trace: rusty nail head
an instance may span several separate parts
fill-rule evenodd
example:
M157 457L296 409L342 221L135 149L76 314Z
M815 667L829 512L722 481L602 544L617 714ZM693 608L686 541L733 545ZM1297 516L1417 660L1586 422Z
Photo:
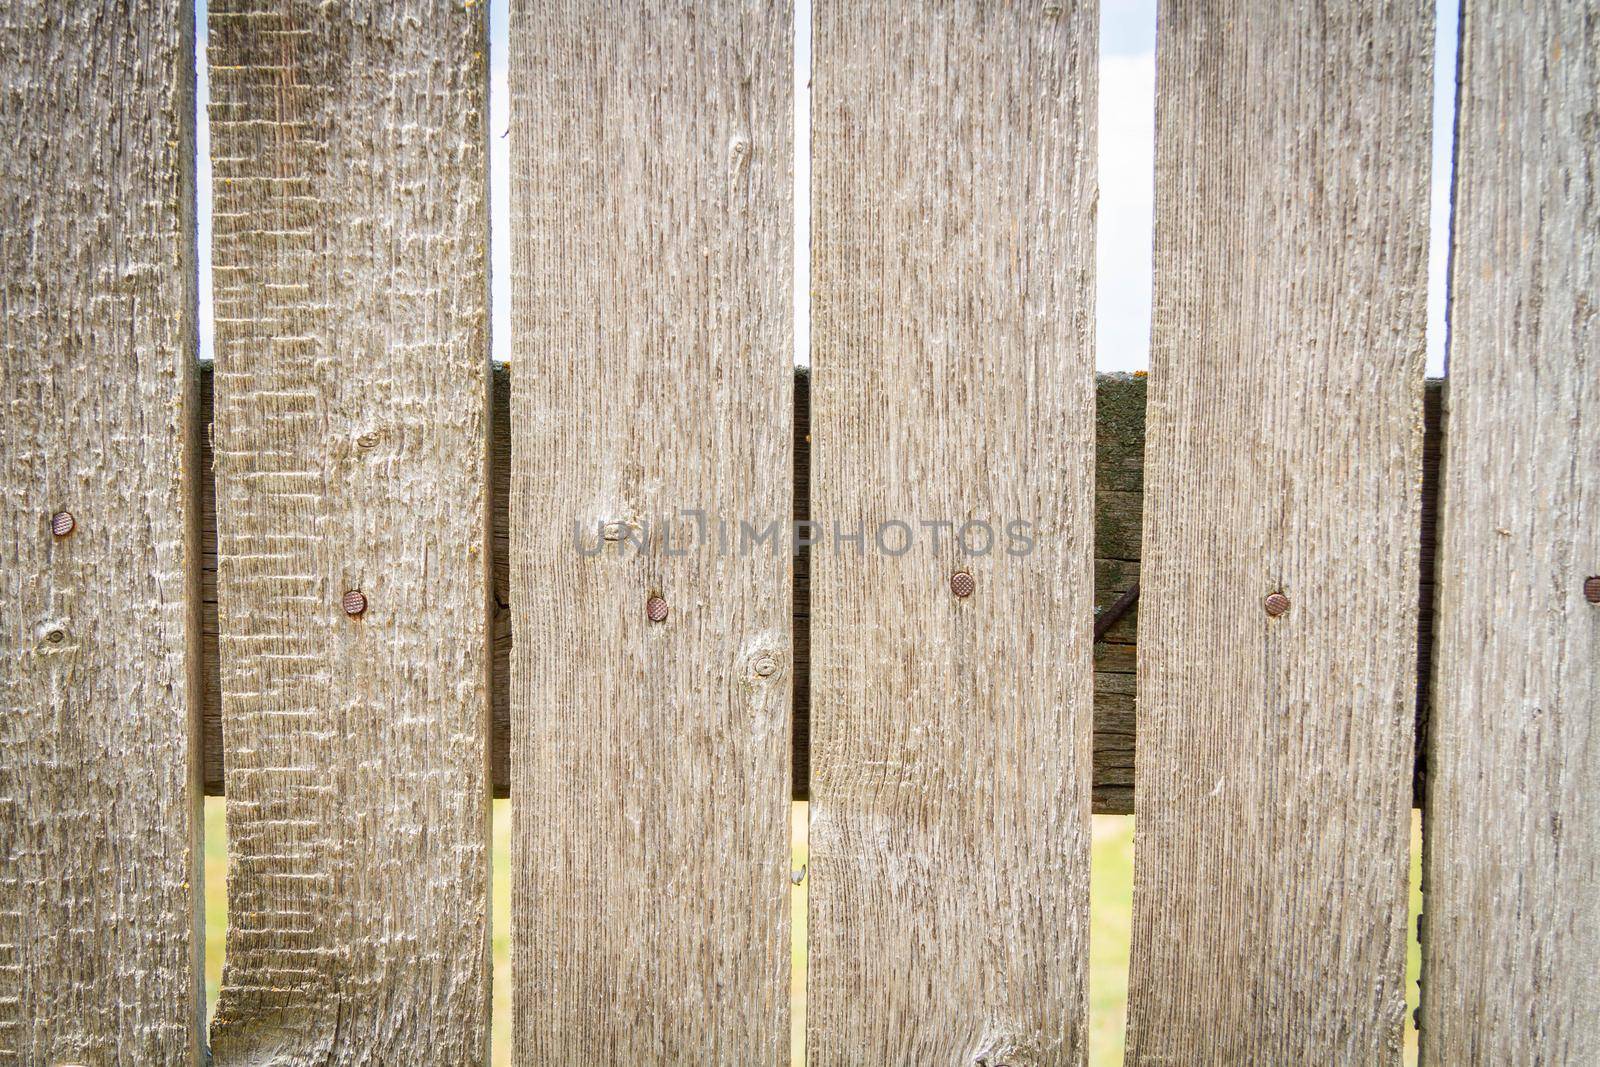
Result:
M646 609L646 614L649 621L657 623L664 621L668 614L668 606L666 601L658 595L653 595L647 600Z
M971 573L966 571L958 571L953 574L950 581L951 590L959 599L968 597L975 591L975 581Z
M367 609L367 599L362 591L358 589L351 589L342 596L342 608L349 617L360 617Z
M1588 602L1596 604L1600 604L1600 575L1589 576L1585 581L1583 588L1585 597Z
M72 533L75 528L75 518L69 511L61 511L52 515L50 522L51 533L58 538L65 537Z
M1266 597L1263 602L1264 609L1269 617L1280 617L1289 610L1291 602L1287 596L1281 592L1273 592Z

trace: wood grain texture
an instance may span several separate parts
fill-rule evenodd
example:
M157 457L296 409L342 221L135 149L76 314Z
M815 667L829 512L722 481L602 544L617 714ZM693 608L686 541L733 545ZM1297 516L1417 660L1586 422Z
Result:
M193 13L176 2L67 5L21 0L0 13L0 424L0 975L0 1064L174 1064L197 1061L200 1005L198 708L198 507L193 507L190 423L195 320L193 201ZM69 537L53 538L50 516L64 509L77 521Z
M209 9L216 322L215 446L219 529L219 624L223 721L229 761L230 907L226 965L212 1039L218 1064L465 1064L482 1060L487 1044L488 418L485 14L481 6L413 1L351 9L303 1L221 0ZM339 603L350 588L365 592L367 613L347 618Z
M1146 456L1135 849L1136 870L1127 1056L1128 1064L1398 1063L1402 1033L1417 619L1432 23L1424 4L1237 1L1211 4L1163 3L1158 18L1154 313ZM1279 590L1291 599L1289 613L1270 619L1262 600Z
M509 64L513 222L513 352L519 383L511 408L511 603L517 637L512 656L514 1054L519 1064L670 1063L775 1064L788 1062L791 571L788 539L742 550L738 523L787 525L791 503L792 317L792 33L788 5L751 2L604 4L518 0L511 7ZM598 538L599 525L627 522L636 532L614 543ZM667 601L667 619L649 623L645 603L655 594ZM683 509L703 509L710 543L693 544L699 529ZM731 524L729 550L721 551L719 521Z
M1094 385L1092 331L1097 23L1096 5L860 4L829 1L815 6L813 177L813 513L825 532L865 533L863 551L835 542L812 550L812 768L808 1038L812 1064L1075 1064L1084 1062L1089 856ZM911 524L913 548L895 556L875 545L880 523ZM973 520L992 523L998 544L985 555L975 527L963 552L955 532ZM964 600L951 594L951 573L970 569L977 588ZM1010 521L1032 522L1033 552L1006 536ZM922 521L955 523L938 542ZM906 538L891 528L884 543L898 550Z
M1102 374L1097 376L1095 543L1096 580L1094 602L1097 610L1113 602L1137 579L1141 551L1145 383L1143 375ZM1094 646L1094 814L1132 814L1136 733L1134 687L1137 605ZM490 743L494 796L510 796L509 662L513 639L509 585L510 364L494 364L491 412L491 467L494 597L494 647L491 675L492 734ZM1432 649L1433 555L1439 460L1443 439L1440 379L1429 379L1425 395L1418 682L1418 736L1428 706L1429 658ZM215 510L210 478L205 478L201 500L203 578L204 762L206 795L223 795L225 779L216 652ZM809 623L809 550L794 557L793 794L795 800L809 800ZM795 519L810 519L809 373L801 368L795 377ZM211 363L198 366L202 472L211 470L209 438ZM1421 799L1424 749L1418 748L1416 803Z
M1464 10L1451 290L1448 416L1452 432L1445 462L1435 717L1431 739L1421 1044L1424 1064L1578 1064L1600 1063L1600 634L1600 606L1584 600L1584 581L1600 573L1600 188L1600 3L1532 5L1473 1Z

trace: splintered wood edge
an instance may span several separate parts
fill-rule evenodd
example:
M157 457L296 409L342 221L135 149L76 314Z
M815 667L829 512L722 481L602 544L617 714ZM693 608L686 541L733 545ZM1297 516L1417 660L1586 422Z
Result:
M1145 378L1141 375L1101 374L1098 379L1096 485L1096 605L1107 606L1138 579L1142 515ZM1136 731L1134 680L1138 607L1133 608L1095 646L1095 692L1093 810L1096 814L1132 814ZM491 415L492 540L494 561L491 764L495 797L510 795L508 668L512 639L508 586L508 526L510 365L495 365ZM1429 380L1426 392L1421 547L1420 618L1418 638L1417 759L1413 801L1420 806L1424 784L1422 739L1425 735L1432 646L1434 550L1442 436L1442 380ZM211 477L201 477L202 572L203 770L206 795L223 795L225 763L221 733L217 635L215 494ZM809 797L809 561L803 554L795 560L794 633L794 799ZM809 374L797 368L795 383L795 518L809 518ZM199 363L196 416L200 423L201 473L211 471L212 365Z

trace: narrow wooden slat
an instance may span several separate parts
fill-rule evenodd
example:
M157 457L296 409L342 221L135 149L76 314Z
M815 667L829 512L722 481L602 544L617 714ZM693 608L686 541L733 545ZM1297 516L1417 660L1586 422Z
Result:
M487 45L483 7L409 1L348 9L305 1L223 0L210 6L216 335L215 417L221 694L229 767L230 902L226 968L212 1037L218 1064L465 1064L484 1055L487 1023L488 398L485 127ZM340 605L348 589L364 593L366 612L352 618Z
M199 1051L198 864L199 555L190 430L195 320L193 202L193 12L188 4L156 1L137 9L21 0L0 13L0 402L0 913L0 1064L196 1063ZM69 535L52 536L52 514L64 511L76 522Z
M813 512L830 542L812 549L812 753L809 1040L812 1063L1044 1064L1081 1062L1084 1055L1092 708L1091 661L1094 384L1092 341L1096 13L1094 4L823 3L814 7ZM916 543L901 556L878 547L879 524L909 523ZM997 544L985 555L977 527L961 550L956 532L974 520L992 524ZM1006 533L1010 522L1031 523L1032 552ZM971 596L953 595L953 571L973 574ZM883 543L898 551L905 535L890 527ZM938 539L922 522L956 524ZM859 550L835 534L865 534Z
M791 639L788 525L791 490L792 41L788 7L751 2L606 4L517 0L511 8L509 65L513 223L513 346L519 386L511 401L511 603L517 637L511 660L515 1057L520 1064L774 1064L787 1062ZM740 543L741 522L763 531L771 521L778 539L758 547ZM599 540L600 524L631 523L636 540ZM699 544L690 508L705 512L708 540ZM662 597L666 619L647 620L647 600Z
M1600 1063L1600 659L1600 604L1584 598L1584 581L1600 575L1600 136L1600 3L1533 5L1474 1L1464 10L1450 317L1449 423L1440 577L1438 664L1428 803L1422 1018L1423 1062L1438 1065Z
M1415 692L1432 27L1423 5L1228 2L1197 4L1164 2L1158 18L1154 325L1147 434L1139 677L1136 861L1128 1056L1129 1064L1397 1063L1403 1023L1407 857ZM1270 618L1263 599L1282 592L1288 612Z

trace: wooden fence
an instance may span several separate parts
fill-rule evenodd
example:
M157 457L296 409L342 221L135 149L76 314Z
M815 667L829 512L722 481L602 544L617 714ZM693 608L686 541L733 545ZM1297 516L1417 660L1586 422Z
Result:
M1425 3L1163 2L1158 37L1154 326L1150 379L1093 376L1098 16L1093 3L813 3L812 376L792 374L793 13L783 4L511 3L512 372L488 361L485 4L212 0L208 21L216 368L196 367L194 13L185 2L12 0L0 15L0 403L0 665L0 1064L474 1064L487 1047L490 794L513 799L512 932L517 1063L782 1063L788 1058L790 795L810 797L808 1046L813 1064L1081 1064L1085 1056L1090 810L1138 816L1127 1062L1143 1065L1396 1063L1402 1031L1409 817L1425 809L1422 1059L1431 1064L1597 1064L1600 1058L1600 183L1600 6L1467 1L1463 10L1446 387L1423 385L1433 15ZM200 802L225 776L230 853L227 971L209 1036L202 1024Z

